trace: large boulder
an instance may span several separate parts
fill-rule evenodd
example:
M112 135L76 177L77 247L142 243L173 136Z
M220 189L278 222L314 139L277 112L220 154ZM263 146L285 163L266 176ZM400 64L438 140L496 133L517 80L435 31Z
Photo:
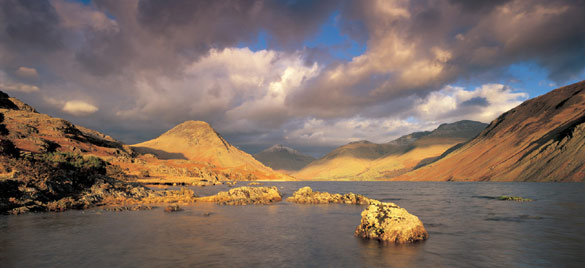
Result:
M198 198L197 201L208 202L215 202L222 205L238 205L261 204L271 204L282 200L282 194L279 192L277 187L250 187L244 186L231 189L226 192L220 192L216 195Z
M415 216L409 213L405 209L400 207L393 203L383 203L375 200L370 203L367 209L362 212L361 224L356 229L354 234L362 238L375 239L381 241L400 244L416 242L426 240L429 236L422 222Z
M371 199L359 194L350 193L346 194L342 194L336 193L332 194L327 192L314 192L311 188L307 186L300 189L293 193L293 196L287 198L287 201L302 204L321 204L336 203L365 205L370 203Z

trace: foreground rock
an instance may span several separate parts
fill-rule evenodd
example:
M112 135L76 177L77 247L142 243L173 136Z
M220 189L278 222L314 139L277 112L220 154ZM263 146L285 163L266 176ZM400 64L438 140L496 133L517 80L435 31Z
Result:
M371 199L359 194L350 193L341 195L343 194L335 193L333 194L325 192L314 192L311 188L307 186L300 189L293 193L293 196L287 198L287 201L302 204L323 204L334 203L351 204L355 204L362 205L370 203Z
M404 209L393 203L384 203L373 200L366 210L362 212L361 224L356 229L354 234L362 238L375 239L381 241L400 244L409 243L426 240L429 236L421 221L415 216L409 213Z
M198 201L207 202L215 202L222 205L239 205L262 204L271 204L282 200L282 195L276 187L249 187L245 186L231 189L227 192L220 192L216 195L198 198L197 199Z

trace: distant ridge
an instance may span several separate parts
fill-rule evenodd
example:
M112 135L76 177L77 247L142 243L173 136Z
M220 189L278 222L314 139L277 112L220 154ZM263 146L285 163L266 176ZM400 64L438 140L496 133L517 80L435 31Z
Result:
M255 158L267 166L275 170L281 170L286 172L293 171L297 171L301 169L311 162L315 160L315 158L301 153L293 149L280 144L277 144L270 147L259 153L253 155Z
M559 88L539 97L528 100L497 118L475 138L446 154L434 163L393 179L399 180L476 181L585 181L585 80L571 85Z
M378 144L367 141L361 141L353 142L337 148L321 158L313 162L298 172L291 174L295 177L308 180L369 180L389 178L397 176L409 171L416 167L430 162L455 145L462 143L474 137L488 125L477 121L464 120L448 124L443 124L433 131L415 132L401 137L388 143Z

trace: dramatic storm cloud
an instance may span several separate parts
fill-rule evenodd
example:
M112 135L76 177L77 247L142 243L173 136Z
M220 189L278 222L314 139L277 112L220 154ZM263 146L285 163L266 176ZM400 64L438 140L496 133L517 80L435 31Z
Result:
M283 143L317 155L334 146L361 139L384 142L413 131L429 130L442 123L465 119L487 122L525 100L561 85L585 78L585 2L532 0L466 1L453 0L289 1L156 1L152 0L104 1L0 1L0 88L45 112L107 133L130 144L152 138L184 120L207 120L231 142L253 153L274 143Z

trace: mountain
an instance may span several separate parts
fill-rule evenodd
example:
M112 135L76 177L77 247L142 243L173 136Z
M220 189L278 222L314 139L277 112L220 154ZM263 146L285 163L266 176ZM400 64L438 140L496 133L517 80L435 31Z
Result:
M453 146L471 139L484 129L487 124L466 120L448 124L443 124L433 131L417 132L406 135L387 143L378 144L367 141L353 142L335 149L323 157L313 162L298 172L291 175L300 179L317 180L369 180L395 177L411 170L416 167L432 161Z
M474 139L444 155L438 161L393 179L400 180L473 181L585 181L585 80L565 87L559 88L539 97L526 101L517 107L501 115Z
M35 153L51 152L55 151L79 153L93 155L105 158L120 157L131 157L133 153L132 149L109 136L94 130L75 125L65 120L59 118L55 118L45 114L39 113L32 107L15 98L11 98L6 94L0 91L0 115L2 118L6 133L6 138L13 142L16 147L24 152Z
M315 158L301 153L291 148L283 146L284 145L277 144L263 151L253 155L257 160L261 162L265 165L275 170L281 170L285 172L297 171L301 169L310 163L315 160Z
M207 123L202 121L187 121L178 125L154 139L138 144L132 145L133 149L142 154L151 154L160 159L171 160L187 160L187 162L205 164L222 169L227 169L247 174L246 177L250 178L265 179L281 179L286 177L265 166L253 157L233 146L228 142Z

